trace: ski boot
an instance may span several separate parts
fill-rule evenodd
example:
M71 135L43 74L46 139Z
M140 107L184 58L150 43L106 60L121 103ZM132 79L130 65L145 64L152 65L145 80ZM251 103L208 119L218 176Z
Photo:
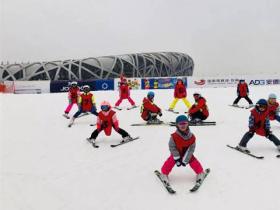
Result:
M161 124L162 122L162 121L156 118L154 118L149 120L148 120L147 124L153 125L154 124Z
M70 118L68 114L69 113L64 113L63 115L66 119L70 119Z
M167 184L169 184L169 180L167 175L161 173L160 176L163 182Z
M191 119L190 122L190 123L197 124L198 124L202 122L202 120L198 118L193 118L195 119Z
M201 183L204 179L206 175L206 173L204 172L197 174L196 178L196 182L199 183Z
M122 139L121 143L123 143L127 141L129 141L133 138L130 136L126 136Z
M246 148L248 147L245 147L238 145L236 148L242 152L246 153L250 153L250 151Z

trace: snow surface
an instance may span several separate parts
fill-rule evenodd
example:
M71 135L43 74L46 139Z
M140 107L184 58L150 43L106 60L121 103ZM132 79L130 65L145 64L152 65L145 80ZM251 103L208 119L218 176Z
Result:
M205 168L210 167L212 171L205 182L198 192L194 193L188 192L195 182L195 173L188 167L174 168L169 177L172 185L177 191L176 195L168 194L154 174L154 169L160 169L169 154L168 145L169 136L174 131L174 127L162 126L140 127L130 127L131 123L142 122L140 118L139 109L117 112L120 122L120 126L134 136L141 136L140 140L113 149L109 145L120 141L120 136L114 132L110 138L101 133L98 139L99 149L93 148L86 140L94 129L88 125L96 120L94 116L87 116L77 119L75 124L70 128L66 127L69 121L61 116L67 103L66 94L18 95L0 95L1 105L1 171L0 175L1 185L0 203L1 210L130 210L169 209L176 210L189 209L194 210L198 209L233 210L239 209L256 210L276 210L280 207L279 191L280 181L279 177L280 169L279 159L275 158L277 152L275 146L265 138L255 136L248 145L252 152L265 156L265 160L258 160L237 152L226 147L226 144L236 145L247 130L247 125L249 110L239 109L228 106L235 98L235 88L215 88L198 90L207 98L210 111L209 120L217 121L217 126L199 127L190 128L197 137L197 145L195 154ZM265 98L269 93L274 92L280 96L279 86L268 86L264 87L251 87L251 98L255 101L260 98ZM155 102L165 111L173 97L173 90L156 90ZM97 104L106 99L112 103L116 101L119 93L112 91L95 93ZM147 91L132 91L132 96L139 105ZM176 116L172 113L163 111L162 121L174 121ZM272 121L272 131L280 138L280 124ZM185 107L182 102L178 102L176 109L183 112ZM197 89L188 89L190 95ZM128 106L128 102L123 102L122 106ZM239 103L246 105L245 101Z

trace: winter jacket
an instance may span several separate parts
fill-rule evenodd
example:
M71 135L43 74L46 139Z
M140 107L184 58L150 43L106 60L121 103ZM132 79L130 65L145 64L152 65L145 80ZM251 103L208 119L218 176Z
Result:
M205 117L208 117L209 115L208 107L207 107L206 103L206 99L202 97L201 97L194 103L196 104L193 104L189 111L190 116L191 115L197 112L202 112Z
M250 131L256 132L259 135L264 136L266 135L266 131L270 130L270 127L269 114L268 110L264 112L260 112L255 108L251 110L251 114L249 118L249 127Z
M186 133L183 133L177 130L177 131L172 134L171 135L169 142L169 149L171 153L173 156L174 160L181 160L182 163L187 164L191 159L193 155L195 148L195 143L196 139L194 135L188 129Z
M187 95L187 93L185 85L182 83L181 84L177 83L174 90L174 97L177 98L182 99L180 98L185 98Z
M248 86L246 82L242 83L244 84L239 83L237 87L237 92L238 96L243 97L247 96L249 92Z
M151 101L147 98L145 97L143 100L143 102L141 108L141 115L142 119L147 120L149 116L149 113L161 113L161 109Z

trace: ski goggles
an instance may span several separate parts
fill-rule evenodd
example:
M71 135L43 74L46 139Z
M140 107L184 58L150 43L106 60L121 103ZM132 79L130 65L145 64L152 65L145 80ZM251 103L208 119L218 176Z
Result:
M186 121L182 122L181 122L176 125L181 129L185 129L184 128L188 127L189 123Z
M101 110L103 111L107 111L111 108L107 105L101 105Z

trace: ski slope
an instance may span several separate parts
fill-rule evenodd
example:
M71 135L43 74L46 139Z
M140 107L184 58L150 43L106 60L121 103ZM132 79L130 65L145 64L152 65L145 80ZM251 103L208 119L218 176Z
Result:
M197 144L195 154L205 168L211 168L211 172L198 192L194 193L189 192L195 181L195 173L188 167L174 168L169 177L171 185L177 192L176 196L168 194L154 174L154 169L160 169L169 154L168 145L169 136L174 131L174 127L162 126L138 127L130 127L132 123L143 122L140 117L139 109L118 111L118 117L120 121L120 127L125 129L133 136L141 136L140 140L113 149L109 145L120 141L120 136L115 133L110 137L106 137L103 133L99 135L97 143L101 148L95 149L85 140L94 129L88 125L96 121L94 116L79 117L71 128L66 127L69 121L61 116L67 104L66 93L60 94L25 95L0 95L1 105L1 169L0 177L1 181L0 210L146 210L155 209L168 210L197 209L234 210L238 209L271 210L278 210L280 205L279 193L280 179L280 159L275 158L277 152L276 148L269 140L256 136L249 142L248 147L254 153L265 156L264 160L258 160L227 148L226 144L236 145L247 130L247 125L249 110L233 108L229 106L236 96L235 88L207 88L198 90L207 98L210 114L209 120L218 122L216 126L200 127L191 127L192 132L197 136ZM264 87L250 87L250 96L254 102L260 98L266 98L269 93L273 92L280 96L280 86L268 86ZM173 96L173 90L156 90L155 102L164 110L168 108ZM98 104L105 99L113 103L117 100L118 93L113 91L94 93ZM131 93L137 104L140 104L147 91L139 90ZM172 113L163 111L162 121L175 121L176 115ZM272 122L273 133L280 138L280 123ZM184 112L183 102L179 101L176 107L177 111ZM197 89L188 89L189 100L193 102L192 93ZM246 101L242 99L239 103L246 105ZM128 106L128 102L123 102L122 106ZM75 106L71 114L76 110Z

